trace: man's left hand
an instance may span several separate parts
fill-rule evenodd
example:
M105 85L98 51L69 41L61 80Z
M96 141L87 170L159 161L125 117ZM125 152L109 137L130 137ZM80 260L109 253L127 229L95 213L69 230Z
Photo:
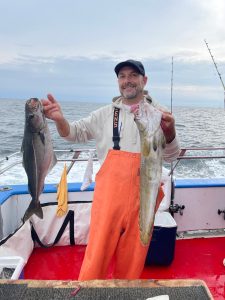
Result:
M171 113L167 112L162 112L161 125L161 127L165 136L166 139L166 143L171 143L174 139L176 135L175 124L175 120Z

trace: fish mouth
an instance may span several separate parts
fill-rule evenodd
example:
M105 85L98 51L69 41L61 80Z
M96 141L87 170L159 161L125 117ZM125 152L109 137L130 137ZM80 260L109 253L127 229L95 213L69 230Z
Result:
M40 102L38 98L30 98L26 103L29 109L33 111L35 111L39 108Z
M42 104L38 98L29 98L31 99L27 100L25 109L26 115L26 122L29 128L29 129L32 133L36 133L41 131L41 130L45 128L46 122L46 120L43 113L43 108Z

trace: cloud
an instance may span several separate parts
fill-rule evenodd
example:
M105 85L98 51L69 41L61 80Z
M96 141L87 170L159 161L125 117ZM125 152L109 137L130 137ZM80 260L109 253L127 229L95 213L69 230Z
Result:
M165 103L170 99L171 69L171 58L174 58L174 98L177 93L182 101L190 96L205 104L205 98L214 97L220 101L221 84L204 41L207 40L223 77L225 70L225 59L224 55L225 47L225 12L223 0L181 0L164 1L140 0L109 1L99 0L92 1L86 0L81 1L65 0L34 1L22 0L18 2L0 1L0 37L2 42L0 52L0 97L25 98L34 95L42 97L51 91L57 95L60 99L103 102L109 102L114 95L118 93L117 81L113 70L116 63L121 60L132 58L144 61L149 78L148 88L156 98Z
M89 58L80 56L71 58L65 57L48 57L23 55L7 64L0 65L0 75L2 79L0 83L0 98L20 98L25 99L34 96L42 98L49 92L53 93L60 101L70 100L109 103L113 97L119 93L114 68L116 63L114 58L106 57L101 57ZM173 63L173 92L174 102L178 99L177 104L182 105L190 104L190 99L195 99L195 104L203 105L207 105L207 101L211 103L210 99L218 99L219 103L222 96L221 86L215 73L211 62L200 61L194 62L174 58ZM150 93L155 99L166 105L170 105L171 91L171 57L165 57L162 59L145 59L143 60L149 80L147 86Z

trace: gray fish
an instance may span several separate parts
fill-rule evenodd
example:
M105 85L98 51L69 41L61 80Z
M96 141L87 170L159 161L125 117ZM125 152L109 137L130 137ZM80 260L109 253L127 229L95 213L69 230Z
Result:
M139 223L140 237L143 244L147 246L150 240L154 223L156 204L157 197L159 188L161 183L163 152L163 148L165 148L166 141L160 125L162 113L152 106L147 103L143 102L139 106L135 119L139 132L140 137L141 155L140 178L140 202Z
M39 218L43 219L43 212L40 204L39 197L43 190L45 178L49 171L53 168L57 161L56 157L54 153L51 139L49 130L45 116L44 116L42 104L37 98L31 98L26 102L25 107L25 124L23 142L22 141L23 165L25 170L28 178L28 186L29 192L32 198L31 202L23 218L24 223L28 219L35 213Z

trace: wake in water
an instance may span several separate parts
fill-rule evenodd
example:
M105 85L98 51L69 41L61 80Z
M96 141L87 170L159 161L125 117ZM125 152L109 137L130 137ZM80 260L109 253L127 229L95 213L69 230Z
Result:
M211 159L209 160L204 159L200 160L183 160L179 162L174 171L175 178L221 178L225 176L225 159ZM0 163L0 171L12 164L16 165L2 174L0 174L0 185L23 184L27 184L27 177L24 169L21 164L22 158L22 154L18 154L14 157L12 157ZM88 159L86 161L82 161L76 162L67 177L68 183L77 182L83 182L84 175L88 162L89 155L85 153L78 158ZM64 162L58 162L54 168L47 176L44 183L49 183L58 184L64 167ZM220 151L209 152L205 151L199 151L198 155L225 155L225 151L220 150ZM99 169L100 165L98 161L93 161L93 176L92 178L95 182L95 176ZM57 158L61 160L66 159L71 159L74 153L65 154L61 153L57 154ZM171 165L165 163L163 166L170 170ZM196 155L195 151L190 151L190 155ZM70 162L66 162L67 166L69 166Z
M11 165L15 165L10 168L0 175L0 185L24 184L27 184L27 176L23 167L22 166L22 155L23 154L19 153L12 157L7 160L2 161L0 164L0 174L2 170L7 168ZM68 183L77 182L83 182L84 175L87 165L88 161L77 161L72 168L67 177ZM53 170L46 176L45 183L49 183L58 184L60 180L65 162L69 166L71 161L60 161L55 166ZM61 153L57 155L57 159L62 160L67 160L72 159L73 153L66 153L68 154ZM93 181L98 170L99 170L100 166L98 161L93 161ZM78 158L83 159L88 159L87 153L84 153Z

